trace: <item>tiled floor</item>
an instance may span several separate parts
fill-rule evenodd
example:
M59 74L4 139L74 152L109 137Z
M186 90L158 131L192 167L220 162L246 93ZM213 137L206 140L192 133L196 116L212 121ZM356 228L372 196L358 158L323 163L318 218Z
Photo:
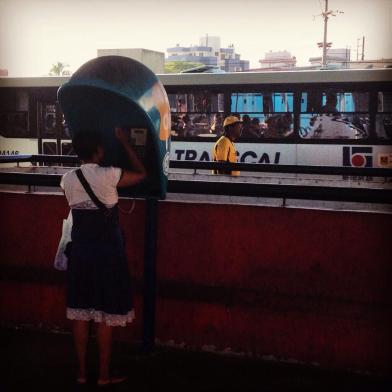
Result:
M367 391L371 392L392 391L392 379L312 368L300 365L275 363L241 357L186 351L157 347L153 354L142 355L139 347L125 343L115 342L112 365L122 374L129 376L127 383L108 390L140 392L149 391L191 392L224 391L296 391L300 392L321 391ZM90 382L88 386L79 389L74 385L75 361L71 335L63 333L53 333L23 329L0 328L1 365L0 392L39 391L49 391L58 392L78 390L91 391L99 389L95 386L97 358L95 340L89 347L89 356Z

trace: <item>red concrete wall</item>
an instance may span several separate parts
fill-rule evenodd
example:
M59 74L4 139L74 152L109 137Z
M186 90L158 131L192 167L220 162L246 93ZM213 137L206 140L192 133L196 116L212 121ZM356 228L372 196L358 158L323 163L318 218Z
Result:
M65 317L65 273L53 269L53 261L61 234L62 226L62 220L67 217L69 210L64 196L29 194L12 194L0 193L0 205L1 223L0 230L1 240L0 263L0 320L7 323L42 325L49 328L69 328L69 324ZM126 215L128 219L123 225L127 240L130 272L138 286L143 270L143 254L144 228L144 203L140 202L136 206L131 219ZM137 319L126 334L128 339L140 339L142 326L141 311L139 311ZM140 291L136 290L136 296L135 301L138 309L141 309ZM129 209L130 204L127 200L121 203L123 209ZM141 225L143 230L138 230ZM120 336L125 333L121 331Z
M157 269L158 287L156 335L160 342L177 344L194 349L209 347L219 351L233 351L320 364L325 367L348 368L384 373L391 370L392 358L391 320L392 254L390 243L392 215L380 214L243 206L161 202L159 206L159 228ZM4 194L0 195L2 223L1 228L2 245L0 271L3 275L1 281L0 315L2 320L15 323L41 323L49 327L67 325L64 319L64 273L52 271L52 263L61 230L61 219L67 216L66 202L59 196ZM120 338L141 339L141 282L143 277L144 203L138 201L133 215L121 214L122 224L126 234L130 269L136 285L136 311L140 315L135 325L118 333ZM121 201L123 209L129 208L129 201Z

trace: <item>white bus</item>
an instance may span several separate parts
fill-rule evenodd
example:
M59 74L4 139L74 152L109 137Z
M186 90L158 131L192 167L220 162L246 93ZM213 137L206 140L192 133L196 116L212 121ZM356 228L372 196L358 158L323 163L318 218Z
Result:
M255 163L373 167L392 168L392 69L378 69L374 70L344 70L209 74L205 73L191 73L158 75L168 94L172 115L171 160L200 161L210 161L213 144L222 132L222 120L226 115L235 114L244 120L242 137L236 142L240 162ZM0 154L72 154L70 135L57 101L57 91L60 85L68 81L69 77L45 77L41 78L0 78Z

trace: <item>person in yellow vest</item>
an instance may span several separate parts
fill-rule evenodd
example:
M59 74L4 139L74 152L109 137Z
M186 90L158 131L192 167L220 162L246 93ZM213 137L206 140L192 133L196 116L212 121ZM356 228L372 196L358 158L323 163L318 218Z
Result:
M229 116L225 118L223 123L224 133L218 140L215 144L212 153L213 161L222 162L229 162L233 163L237 162L237 156L236 149L234 143L235 140L240 137L242 130L242 121L238 117L234 116ZM222 170L214 170L212 174L228 174L234 176L240 176L240 171Z

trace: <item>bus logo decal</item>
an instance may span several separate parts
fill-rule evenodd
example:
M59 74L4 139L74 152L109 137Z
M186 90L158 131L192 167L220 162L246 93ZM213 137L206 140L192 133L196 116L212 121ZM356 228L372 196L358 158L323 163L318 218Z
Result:
M362 167L373 167L373 157L372 155L373 151L372 147L357 147L343 146L343 166Z
M392 167L392 153L382 153L378 154L378 165L382 167Z
M271 153L264 152L259 156L256 151L245 151L245 152L241 154L237 151L237 157L239 158L239 162L243 163L276 164L280 164L281 152L277 152ZM207 161L207 162L211 160L208 151L204 150L200 151L193 149L176 149L173 151L174 155L174 159L180 161Z

